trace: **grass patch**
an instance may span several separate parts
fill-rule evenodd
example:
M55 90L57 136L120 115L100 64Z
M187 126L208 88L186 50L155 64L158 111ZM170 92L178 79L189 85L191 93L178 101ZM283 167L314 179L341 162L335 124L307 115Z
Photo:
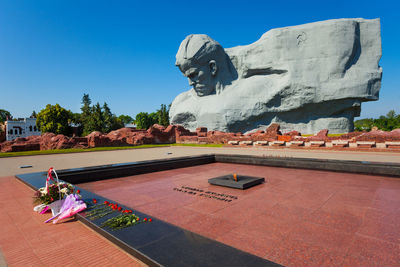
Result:
M328 134L328 137L335 137L343 135L345 133L341 133L337 134ZM302 137L307 137L314 136L314 134L306 134L302 135Z
M132 149L150 148L159 147L180 146L203 147L222 147L222 144L150 144L146 145L133 146L111 147L100 147L80 149L78 148L63 149L45 150L26 151L18 152L8 152L0 153L0 158L14 157L21 156L45 155L54 154L78 153L84 152L103 151L121 150Z
M180 143L177 143L169 145L172 146L181 146L198 147L221 147L225 146L222 144L192 144Z
M328 137L335 137L343 135L345 133L341 133L337 134L328 134Z

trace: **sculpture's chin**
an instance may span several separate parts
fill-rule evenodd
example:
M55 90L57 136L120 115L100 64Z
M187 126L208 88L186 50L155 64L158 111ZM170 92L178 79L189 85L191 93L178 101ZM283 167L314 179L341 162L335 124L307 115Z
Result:
M211 91L207 88L203 87L204 88L194 88L195 92L196 92L197 96L206 96L211 94L213 92Z
M196 91L198 92L196 92L197 96L201 96L199 97L204 96L207 94L200 92Z

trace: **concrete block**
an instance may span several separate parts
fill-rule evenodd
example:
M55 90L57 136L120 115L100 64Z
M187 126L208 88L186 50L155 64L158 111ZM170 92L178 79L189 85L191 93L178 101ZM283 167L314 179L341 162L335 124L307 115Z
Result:
M386 149L387 147L385 143L376 143L376 148L382 149Z
M248 146L253 144L253 141L241 141L240 140L239 145L243 145Z
M273 146L281 146L285 145L285 141L273 141L268 143L270 144L268 145Z
M255 144L253 145L260 146L264 146L268 145L268 141L257 141L253 143Z
M357 148L357 143L349 143L349 147L352 148Z
M233 140L232 141L228 141L228 144L231 145L239 145L239 141Z

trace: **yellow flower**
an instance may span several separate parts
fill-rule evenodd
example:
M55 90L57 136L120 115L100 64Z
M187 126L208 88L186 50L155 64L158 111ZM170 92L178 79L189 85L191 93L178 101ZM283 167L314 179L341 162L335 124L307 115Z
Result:
M68 192L68 188L62 188L60 191L61 193L66 194Z
M39 191L42 195L46 195L48 193L46 188L44 187L43 187L39 189Z

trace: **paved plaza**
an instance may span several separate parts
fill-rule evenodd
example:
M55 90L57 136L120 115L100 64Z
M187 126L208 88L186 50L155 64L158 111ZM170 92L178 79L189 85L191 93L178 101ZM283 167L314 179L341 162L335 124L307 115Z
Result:
M62 154L49 155L25 156L0 159L0 177L33 172L45 171L51 166L56 169L63 169L102 165L120 163L177 157L206 154L236 154L262 156L308 158L343 160L352 160L378 162L389 162L400 163L400 152L381 152L355 151L308 150L304 149L275 148L255 147L224 147L218 148L173 146L169 147L121 150ZM20 169L24 165L31 165L33 168Z
M385 266L394 266L400 262L400 233L398 229L400 222L400 182L398 178L393 178L347 173L323 171L221 163L213 163L190 167L81 184L80 187L149 215L201 235L285 266L351 266L355 264L381 263ZM244 190L233 189L208 184L208 179L228 174L233 172L266 178L266 183ZM206 197L213 195L238 197L228 201Z
M319 265L365 266L374 261L376 265L395 266L400 262L400 238L398 229L400 225L400 179L394 178L322 171L290 169L217 163L141 175L131 178L124 178L126 186L121 185L121 178L79 185L92 191L155 217L245 251L281 264L298 266ZM0 222L3 226L0 230L0 265L5 261L10 266L32 265L37 266L52 266L61 259L65 265L138 266L144 265L79 222L71 220L57 225L42 224L49 215L39 215L32 211L32 190L14 178L15 174L44 171L51 167L62 169L184 156L216 153L284 157L351 160L400 163L400 153L383 152L377 153L346 151L328 151L251 148L164 147L156 148L20 157L0 159ZM206 177L222 175L233 170L251 175L266 177L266 184L244 191L231 190L208 185ZM205 190L211 190L239 196L237 200L226 202L210 199L204 199L173 190L182 186L188 186ZM32 165L32 168L20 169L21 165ZM127 194L136 196L128 199Z

